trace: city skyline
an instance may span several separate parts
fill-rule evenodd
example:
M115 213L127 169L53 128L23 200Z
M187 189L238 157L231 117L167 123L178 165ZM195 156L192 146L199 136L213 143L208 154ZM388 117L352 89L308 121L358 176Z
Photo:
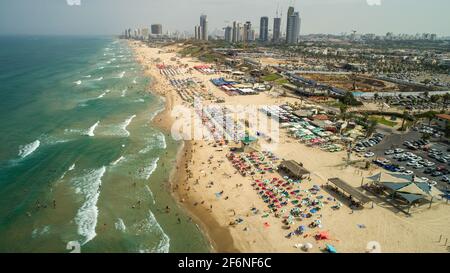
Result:
M58 1L44 0L37 2L26 0L5 0L0 3L0 34L69 34L94 35L103 34L107 35L120 33L125 26L148 27L154 23L161 23L166 31L194 32L191 26L198 24L199 14L208 14L208 33L220 30L234 21L245 22L250 21L256 29L259 29L260 17L269 16L269 27L272 32L272 23L278 9L279 15L282 19L282 33L286 32L286 17L288 6L292 4L302 17L301 34L332 34L349 33L355 30L359 33L373 33L381 36L388 32L413 34L420 33L435 33L441 36L450 36L450 19L446 14L450 7L450 2L443 0L422 1L390 0L382 0L380 5L374 4L378 1L358 0L297 0L263 1L247 0L237 1L209 0L176 1L172 0L165 1L157 0L151 1L138 0L130 1L112 0L70 1L62 0Z

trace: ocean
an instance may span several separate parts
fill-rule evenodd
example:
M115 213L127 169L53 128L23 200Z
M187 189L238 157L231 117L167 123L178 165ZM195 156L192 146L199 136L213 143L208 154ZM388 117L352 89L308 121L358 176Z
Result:
M0 252L69 252L78 244L81 252L206 252L211 250L209 244L196 225L176 203L171 196L168 181L170 171L174 165L176 154L180 144L153 126L151 121L164 107L164 99L147 92L151 79L145 76L139 64L135 62L132 52L126 42L109 37L0 37ZM170 206L170 212L166 213L166 206Z

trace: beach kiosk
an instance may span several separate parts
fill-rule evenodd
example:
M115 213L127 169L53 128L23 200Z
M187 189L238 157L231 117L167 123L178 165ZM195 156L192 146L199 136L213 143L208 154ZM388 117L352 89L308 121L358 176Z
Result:
M241 147L244 153L248 153L256 151L260 151L260 146L257 138L247 135L241 139Z
M282 170L290 176L291 178L300 179L308 178L310 176L310 172L303 167L303 164L297 162L293 160L283 160L279 166L279 169Z

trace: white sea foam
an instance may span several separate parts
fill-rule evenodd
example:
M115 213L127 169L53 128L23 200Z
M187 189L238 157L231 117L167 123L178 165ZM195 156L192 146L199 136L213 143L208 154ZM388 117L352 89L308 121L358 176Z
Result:
M127 129L127 128L135 117L137 116L135 115L133 115L127 119L121 124L121 128L124 132L127 137L131 134L130 133Z
M165 108L163 107L159 109L151 114L150 119L150 121L154 121L152 120L159 114L165 110Z
M153 227L157 233L158 234L159 234L161 238L157 246L150 249L150 252L155 253L168 253L170 248L170 239L168 236L157 221L154 215L150 209L149 211L149 216L148 220L150 227Z
M106 67L102 66L97 69L102 70Z
M66 173L71 171L74 170L75 167L75 163L73 164L69 167L67 171L66 171L61 175L60 180L61 180L66 176L64 175L68 174Z
M97 97L97 99L103 98L104 96L110 92L110 90L106 90L106 91Z
M48 225L46 226L41 227L43 228L37 228L32 231L32 238L36 238L36 237L44 235L49 233L50 230L50 226Z
M86 135L91 137L95 136L94 132L98 125L99 125L100 121L98 121L87 130Z
M158 134L158 138L157 136L159 143L160 141L160 148L164 149L168 148L167 147L166 139L163 133Z
M151 196L153 204L154 204L156 203L153 193L148 185L145 185L146 190L148 191L150 196Z
M96 228L98 217L98 210L97 203L100 193L100 187L102 182L102 178L106 171L105 165L98 169L91 170L84 175L73 180L76 192L84 196L84 203L79 209L75 218L75 221L78 227L78 234L83 237L82 245L86 244L86 243L95 238L96 234L95 228Z
M148 138L147 141L146 146L137 153L144 154L145 154L156 148L165 149L167 148L166 140L164 134L160 133L153 135L152 138Z
M116 165L125 159L125 157L123 156L121 156L110 164L113 166L115 166Z
M115 228L120 231L125 232L126 228L126 226L123 220L124 219L118 218L116 222L115 223Z
M159 158L154 158L156 159L153 159L149 166L145 167L141 170L140 169L140 173L139 177L143 179L148 180L154 171L156 170L158 161L159 161Z
M24 145L23 145L19 147L19 151L18 155L22 158L24 158L26 157L35 151L40 146L40 142L39 140L35 140L34 142Z

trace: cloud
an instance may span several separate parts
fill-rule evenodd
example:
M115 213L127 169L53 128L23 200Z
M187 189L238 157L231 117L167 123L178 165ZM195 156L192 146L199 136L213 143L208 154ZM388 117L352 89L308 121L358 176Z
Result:
M366 0L367 4L370 6L381 6L381 0Z
M67 5L72 6L80 6L81 4L81 0L66 0L67 4Z

